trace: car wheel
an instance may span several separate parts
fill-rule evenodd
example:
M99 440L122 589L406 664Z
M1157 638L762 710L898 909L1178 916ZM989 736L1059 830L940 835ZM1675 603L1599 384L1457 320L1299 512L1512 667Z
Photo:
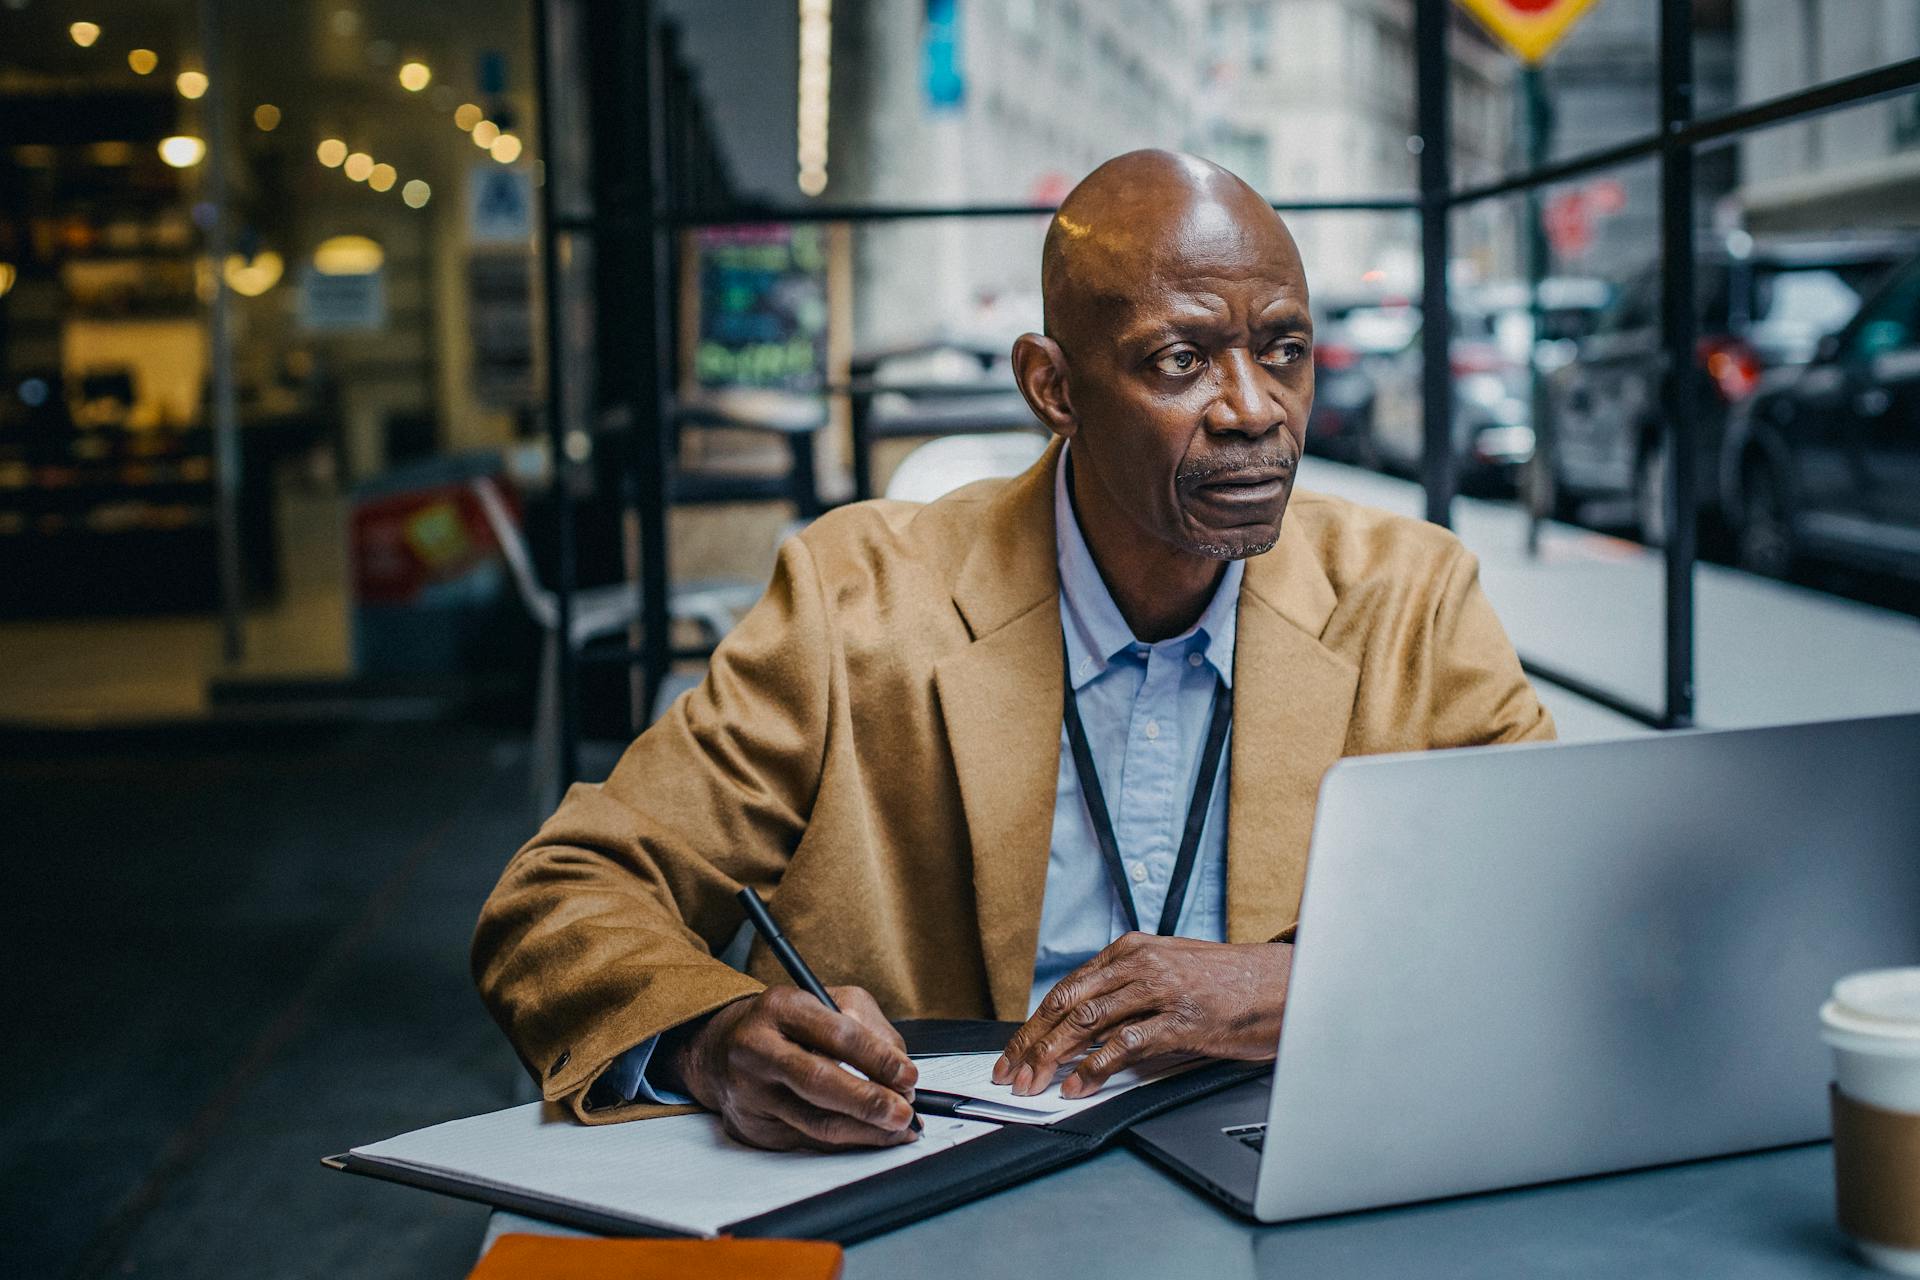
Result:
M1667 464L1668 452L1666 442L1662 440L1644 450L1636 466L1634 497L1634 512L1642 543L1650 547L1663 547L1668 534L1666 496L1668 475Z
M1736 544L1738 564L1748 571L1778 578L1787 578L1793 569L1796 558L1791 525L1778 481L1771 467L1757 461L1749 464L1742 482L1741 517Z

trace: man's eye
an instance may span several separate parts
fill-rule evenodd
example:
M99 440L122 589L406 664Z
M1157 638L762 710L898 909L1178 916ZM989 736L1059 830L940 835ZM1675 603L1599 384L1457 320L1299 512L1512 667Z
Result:
M1307 357L1307 345L1299 339L1283 339L1270 346L1267 351L1267 359L1274 362L1288 364L1297 363Z
M1190 350L1179 350L1164 354L1156 359L1155 366L1161 373L1171 376L1175 376L1191 372L1198 367L1200 360L1198 353Z

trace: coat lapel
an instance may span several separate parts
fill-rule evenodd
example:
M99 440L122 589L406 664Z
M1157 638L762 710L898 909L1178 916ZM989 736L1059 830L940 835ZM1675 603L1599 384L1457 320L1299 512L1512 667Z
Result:
M1227 891L1228 938L1236 943L1271 940L1296 919L1319 784L1324 773L1343 753L1358 680L1358 668L1318 641L1337 600L1318 559L1294 522L1284 522L1277 548L1247 563L1236 624L1233 733L1230 762Z
M1053 502L1057 440L1036 464L997 495L954 587L953 597L974 642L936 665L935 682L968 827L979 930L995 1017L1022 1021L1027 1013L1046 878L1056 791L1063 683Z

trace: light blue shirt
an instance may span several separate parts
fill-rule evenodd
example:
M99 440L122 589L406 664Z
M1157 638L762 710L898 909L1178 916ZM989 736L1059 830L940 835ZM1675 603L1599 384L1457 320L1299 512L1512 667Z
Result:
M1061 583L1060 606L1068 669L1142 930L1152 931L1158 926L1197 777L1216 684L1231 688L1238 598L1245 564L1231 560L1199 621L1181 635L1151 644L1136 639L1106 587L1072 510L1063 448L1055 483L1057 557ZM1029 1013L1057 981L1127 930L1125 912L1110 884L1063 723L1052 836ZM1192 881L1175 931L1184 937L1224 941L1225 852L1228 811L1227 763L1223 755L1197 852Z
M1200 620L1181 635L1149 645L1136 639L1108 591L1074 515L1067 482L1067 450L1063 448L1055 477L1055 519L1061 614L1068 669L1142 928L1151 932L1159 922L1197 777L1216 684L1231 688L1238 599L1245 565L1230 561ZM1063 723L1050 848L1029 1013L1056 982L1127 931L1126 915L1109 882ZM1182 936L1220 942L1225 936L1226 839L1228 812L1227 760L1223 757L1197 851L1193 879L1175 931ZM690 1099L654 1088L645 1077L657 1036L620 1055L596 1083L592 1101L597 1107L625 1101L683 1103Z

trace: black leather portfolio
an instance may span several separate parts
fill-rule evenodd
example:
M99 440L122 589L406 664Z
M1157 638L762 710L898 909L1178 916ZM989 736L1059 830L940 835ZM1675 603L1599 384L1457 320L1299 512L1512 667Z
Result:
M737 1236L805 1238L853 1243L966 1203L1085 1158L1103 1149L1139 1121L1268 1071L1268 1064L1216 1061L1122 1093L1107 1102L1044 1125L1001 1123L994 1131L913 1162L786 1204L772 1211L726 1224L721 1233ZM545 1199L497 1182L453 1178L349 1155L329 1158L330 1166L486 1203L550 1221L611 1235L670 1235L654 1223L559 1199ZM1018 1023L912 1020L896 1023L914 1056L1001 1050Z

